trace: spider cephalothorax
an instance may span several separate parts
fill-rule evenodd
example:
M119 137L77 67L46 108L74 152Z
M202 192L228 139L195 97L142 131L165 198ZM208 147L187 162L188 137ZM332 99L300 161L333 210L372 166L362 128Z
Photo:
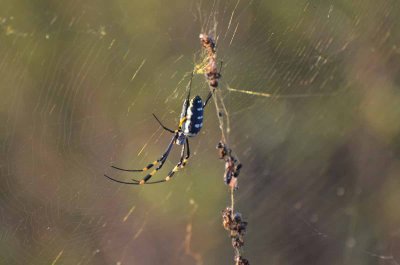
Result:
M153 113L153 115L162 128L170 133L174 134L164 154L157 160L149 164L144 168L139 170L131 169L125 169L114 166L111 168L129 172L144 172L158 165L155 169L145 176L140 180L134 179L130 182L121 181L105 175L104 176L115 182L134 185L149 184L161 183L170 180L175 173L186 165L190 155L189 142L188 138L196 136L200 131L203 125L203 115L204 109L208 102L203 103L203 102L200 96L196 96L190 99L191 83L192 83L193 73L189 85L189 89L187 97L184 102L183 105L178 126L178 129L174 130L167 128ZM156 172L162 168L174 144L178 145L182 145L180 161L177 164L164 179L155 181L149 181ZM212 94L210 92L207 98L210 98ZM186 156L184 155L186 150Z

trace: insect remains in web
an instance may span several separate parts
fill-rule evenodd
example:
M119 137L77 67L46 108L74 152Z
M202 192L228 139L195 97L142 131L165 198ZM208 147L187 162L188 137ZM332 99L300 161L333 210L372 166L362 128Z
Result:
M203 103L202 99L198 95L192 98L190 98L193 76L193 71L190 79L187 97L183 104L178 126L178 129L174 130L167 127L159 120L155 114L152 114L162 128L173 135L173 136L165 151L160 158L149 164L142 169L126 169L114 166L110 166L114 169L129 172L144 172L156 166L158 166L155 169L141 179L132 178L131 181L125 181L119 180L104 174L105 177L115 182L132 185L154 184L166 182L170 180L176 172L185 167L190 157L189 138L194 137L198 134L203 126L203 117L204 109L209 101L207 100ZM180 160L163 180L149 181L163 166L167 159L171 151L174 144L182 146ZM212 96L211 90L208 95L208 99Z
M212 89L212 93L217 88L219 84L219 79L221 78L222 64L222 60L220 63L220 69L217 68L216 45L215 40L207 34L200 34L199 36L201 44L204 49L206 54L204 57L203 62L196 66L196 73L203 73L205 76L209 85ZM209 102L208 101L212 96L208 96L205 102Z

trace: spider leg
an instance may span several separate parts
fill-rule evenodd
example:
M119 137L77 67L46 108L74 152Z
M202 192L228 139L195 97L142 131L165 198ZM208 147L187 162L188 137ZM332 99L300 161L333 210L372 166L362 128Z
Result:
M190 80L188 93L187 97L187 101L189 101L190 97L190 94L192 85L192 81L194 74L193 70L191 74L191 79Z
M184 155L185 145L187 144L184 144L182 148L180 161L179 162L169 173L165 179L157 181L151 182L147 182L143 184L151 184L162 183L170 180L175 173L176 172L177 172L182 165L184 160Z
M186 148L187 154L185 158L182 163L181 168L185 167L190 156L190 154L189 141L187 137L186 140Z
M178 135L177 132L172 139L167 147L166 151L164 153L158 160L156 160L149 164L144 168L139 170L140 169L125 169L114 166L110 166L113 168L121 171L132 172L141 172L146 171L156 165L160 163L161 163L160 166L162 166L169 154L176 139Z
M145 168L143 169L125 169L114 166L110 166L113 168L121 171L134 172L141 172L145 170ZM148 167L150 165L149 163Z
M171 170L166 178L161 180L153 181L147 181L155 174L149 174L141 180L132 179L133 182L127 182L114 179L106 175L104 176L106 177L113 181L124 184L139 185L146 184L156 184L165 182L170 180L173 176L180 168L184 168L186 165L190 156L189 142L187 138L186 137L186 142L183 146L182 148L180 160L178 164ZM166 159L163 162L158 168L154 170L156 172L161 168L164 163ZM186 148L186 156L184 156L185 150Z
M132 180L134 181L132 182L127 182L115 179L105 174L104 175L104 176L112 181L119 183L126 184L135 185L139 185L139 182L137 181Z
M214 90L215 91L214 87L209 93L204 103L203 104L203 108L205 108L208 103L208 102L211 98L213 94Z
M171 170L166 178L161 180L148 182L147 181L144 183L139 183L142 184L153 184L162 183L170 180L175 173L180 169L178 168L183 168L187 163L187 161L190 155L189 144L188 140L186 137L186 142L183 146L181 150L181 155L180 160L176 166ZM184 156L185 152L185 149L187 153L186 157Z
M157 116L153 113L154 118L155 118L161 127L165 130L172 133L176 133L174 130L170 129L163 125L161 121L157 118Z
M220 64L220 71L219 69L218 73L221 78L222 67L223 65L223 62L221 59Z
M148 180L150 180L153 175L157 173L163 166L172 148L174 142L178 136L178 133L176 133L167 149L167 150L164 154L159 160L155 161L156 163L152 162L151 167L158 163L159 161L160 165L151 172L144 177L140 180L139 180L132 178L132 181L134 181L140 184L140 185L145 184L147 184ZM158 183L164 181L154 181L156 182L148 183L149 184Z
M105 174L104 175L104 176L112 181L119 183L133 185L141 185L139 181L135 180L131 180L134 182L128 182L115 179ZM148 182L145 184L155 184L165 182L165 180L160 180L158 181Z
M165 179L165 181L166 181L170 180L177 171L178 171L180 167L181 169L185 167L187 163L190 156L189 142L187 138L186 137L186 142L182 150L180 161L169 173ZM187 154L185 158L184 157L184 151L186 145Z

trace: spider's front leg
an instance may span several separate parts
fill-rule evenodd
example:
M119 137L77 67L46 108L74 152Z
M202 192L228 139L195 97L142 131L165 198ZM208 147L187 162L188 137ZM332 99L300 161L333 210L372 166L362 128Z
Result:
M174 136L170 142L166 150L162 156L158 159L149 164L145 167L142 169L126 169L114 166L110 166L113 168L121 171L132 172L141 172L149 170L149 169L158 164L161 163L158 169L156 170L160 169L168 156L172 148L174 142L177 138L178 137L178 133L176 132Z
M160 165L149 174L146 175L143 179L139 180L133 178L132 181L134 182L127 182L118 180L111 177L105 174L104 176L111 180L116 182L125 184L138 185L145 184L157 171L161 169L170 153L174 143L178 137L178 133L175 133L174 137L171 140L166 150L162 156L157 160L151 163L141 170L123 169L118 167L112 166L115 169L122 170L120 171L136 172L140 172L145 171L149 169L158 164ZM161 181L156 181L158 182L151 182L153 183L157 183Z
M211 98L213 94L213 92L216 90L214 89L211 91L210 91L203 105L203 108L205 108L208 103L208 102Z
M164 125L163 124L157 117L154 113L152 114L162 128L167 131L171 133L176 133L176 131L175 131L171 129L170 129Z
M177 133L176 132L170 143L166 151L160 159L154 162L158 162L161 164L151 172L144 177L140 180L135 179L131 179L134 181L139 181L137 182L141 185L144 184L151 179L151 177L159 171L163 166L165 162L169 155L174 143L178 137L179 134ZM150 164L149 163L148 167L154 165L154 163Z

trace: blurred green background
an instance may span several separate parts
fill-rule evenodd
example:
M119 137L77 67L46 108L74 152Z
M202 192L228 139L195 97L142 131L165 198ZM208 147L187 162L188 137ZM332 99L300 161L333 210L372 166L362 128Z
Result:
M223 181L224 164L217 157L215 146L221 138L214 104L207 106L202 133L191 140L192 158L187 167L166 184L135 187L110 182L102 176L105 172L119 179L128 180L130 175L110 169L110 165L139 169L156 158L164 151L171 137L160 129L150 113L156 113L169 128L176 126L189 79L188 74L201 59L198 35L202 32L218 35L218 58L224 61L220 90L229 114L231 146L244 165L239 181L236 206L249 223L244 255L254 264L352 264L398 264L400 260L400 162L400 77L400 3L396 1L231 1L227 0L205 1L98 1L1 0L0 5L0 99L1 119L0 142L1 165L0 200L0 264L233 264L233 254L229 237L222 227L220 213L229 203L229 192ZM197 74L193 81L193 93L205 97L209 91L203 76ZM162 179L180 158L177 147L156 177ZM258 96L233 91L241 90L264 93Z

